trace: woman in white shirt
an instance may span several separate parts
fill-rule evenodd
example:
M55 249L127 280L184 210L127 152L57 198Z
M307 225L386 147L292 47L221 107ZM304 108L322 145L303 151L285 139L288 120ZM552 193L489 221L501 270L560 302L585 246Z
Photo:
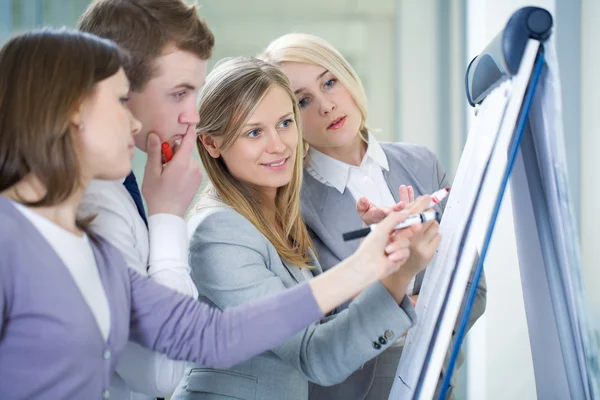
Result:
M367 115L367 99L361 80L344 57L326 41L316 36L304 34L287 34L271 42L261 57L280 66L289 78L299 106L304 140L309 144L305 167L302 197L302 214L312 236L320 262L325 270L351 254L357 248L358 242L343 242L341 233L360 227L362 221L356 213L356 208L363 216L363 220L374 222L393 209L400 209L415 196L429 194L448 186L447 176L434 153L422 146L403 143L379 143L366 127ZM395 374L395 369L402 347L393 347L380 356L380 364L389 367L375 370L376 360L372 361L339 386L313 389L313 399L387 399ZM410 263L427 263L431 260L440 240L438 235L430 234L437 222L427 222L418 235L428 237L427 244L412 248ZM483 313L485 306L485 283L482 279L468 327ZM407 290L416 302L424 273L418 274Z

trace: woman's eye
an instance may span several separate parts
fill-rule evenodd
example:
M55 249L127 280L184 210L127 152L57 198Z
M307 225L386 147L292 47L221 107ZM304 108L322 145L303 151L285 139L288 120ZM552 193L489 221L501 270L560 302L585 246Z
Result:
M249 132L248 132L247 136L250 137L256 137L260 134L260 130L259 129L255 129L253 130Z

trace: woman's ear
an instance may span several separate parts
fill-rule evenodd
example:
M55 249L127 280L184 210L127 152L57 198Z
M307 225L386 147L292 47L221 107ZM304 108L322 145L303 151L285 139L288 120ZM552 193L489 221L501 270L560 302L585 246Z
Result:
M214 138L208 135L204 134L200 134L198 137L199 142L200 141L211 157L215 158L219 158L221 154L218 144Z
M83 112L86 105L87 101L83 100L77 107L69 119L69 123L73 126L78 128L81 129L83 128Z

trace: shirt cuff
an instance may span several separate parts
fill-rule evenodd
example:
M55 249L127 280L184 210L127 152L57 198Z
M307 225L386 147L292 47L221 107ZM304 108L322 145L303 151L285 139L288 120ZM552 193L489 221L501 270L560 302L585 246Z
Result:
M187 260L189 247L187 231L187 225L183 218L171 214L161 213L150 216L148 220L149 238L149 262L150 270L156 271L157 262L168 260L179 261L187 267L187 271L190 271Z

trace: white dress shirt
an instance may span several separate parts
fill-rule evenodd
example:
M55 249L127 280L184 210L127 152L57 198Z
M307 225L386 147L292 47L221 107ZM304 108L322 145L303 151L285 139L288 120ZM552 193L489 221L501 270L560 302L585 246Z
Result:
M104 340L108 338L110 330L110 310L107 297L99 273L95 257L87 235L80 237L56 224L19 203L12 201L16 208L33 224L52 247L58 256L62 260L93 315Z
M187 224L182 218L168 214L156 214L148 217L148 229L139 215L135 203L121 180L117 181L96 181L91 182L85 195L80 214L84 215L97 214L91 226L95 232L107 240L122 252L129 267L165 286L192 297L198 297L198 292L191 278L188 262L188 251ZM148 350L130 341L117 366L116 373L111 380L110 397L121 400L147 400L154 399L158 396L164 397L172 393L183 376L187 362L169 360L165 355Z
M309 151L308 161L305 168L312 177L324 184L334 188L343 194L347 188L355 201L365 196L370 202L378 206L389 207L396 203L383 174L383 170L390 172L387 158L381 146L374 136L369 133L367 150L359 166L354 166L335 159L311 147ZM407 293L411 295L414 285L414 278L410 282Z

